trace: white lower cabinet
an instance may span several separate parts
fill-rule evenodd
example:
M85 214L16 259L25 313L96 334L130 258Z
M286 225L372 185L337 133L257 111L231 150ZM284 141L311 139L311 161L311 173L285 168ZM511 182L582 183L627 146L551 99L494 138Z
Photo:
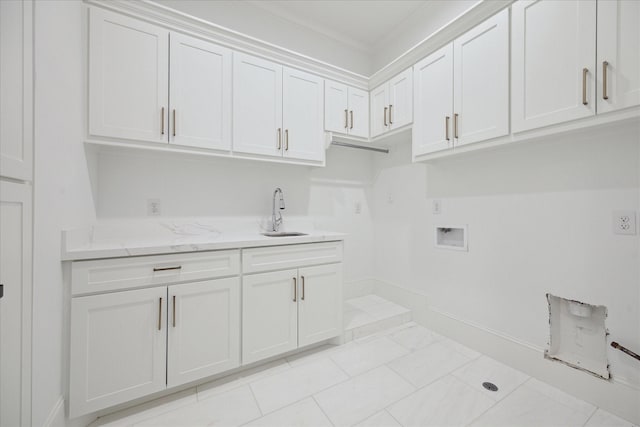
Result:
M331 264L298 269L301 290L298 308L298 346L304 346L340 335L342 331L342 273L341 264Z

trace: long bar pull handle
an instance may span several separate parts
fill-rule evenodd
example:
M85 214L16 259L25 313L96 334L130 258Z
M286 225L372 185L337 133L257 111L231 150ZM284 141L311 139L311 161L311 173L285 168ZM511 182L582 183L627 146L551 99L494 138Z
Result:
M163 106L161 109L161 135L164 135L165 133L165 109Z
M603 81L603 90L602 88L603 94L603 99L606 100L608 99L607 86L607 75L608 65L609 65L608 61L603 61L602 67Z
M182 266L174 266L172 267L157 267L153 268L154 273L155 272L173 270L181 270L182 268Z
M172 324L175 329L176 326L176 297L177 296L173 295L172 300Z
M159 332L161 330L162 314L162 302L163 298L161 296L159 299L159 305L158 324L158 328Z
M393 105L390 104L389 107L389 123L390 125L393 124L392 117L392 109Z
M297 302L297 279L295 276L293 279L294 295L293 302Z
M450 140L449 133L449 124L450 118L451 117L447 116L445 118L445 138L448 142Z
M621 351L633 358L634 358L639 361L640 361L640 355L639 355L616 342L612 342L611 345L612 347Z
M173 109L172 115L173 121L173 137L177 136L176 135L176 109Z
M287 128L285 131L285 151L288 151L289 147L289 132Z
M350 129L353 129L353 112L351 109L350 114L351 123L350 125Z
M386 127L388 126L387 121L387 113L388 107L384 107L384 126Z
M277 148L279 150L281 150L282 144L282 132L281 128L278 128L277 130L278 134L278 138L277 143L278 141Z
M301 276L302 286L302 296L301 298L304 302L305 298L305 277L303 276Z
M582 73L582 104L584 105L588 105L587 96L587 78L588 70L587 68L583 68Z
M454 138L459 138L458 131L458 113L455 113L454 116Z
M346 108L344 111L345 114L344 119L344 128L347 129L348 127L348 111Z

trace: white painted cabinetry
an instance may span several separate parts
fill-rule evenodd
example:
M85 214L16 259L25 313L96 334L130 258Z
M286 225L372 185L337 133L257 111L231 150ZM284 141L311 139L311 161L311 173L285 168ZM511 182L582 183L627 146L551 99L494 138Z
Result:
M413 122L413 70L409 68L391 79L385 83L371 91L371 137L375 137L391 130L400 128Z
M171 144L226 151L231 151L231 138L232 54L231 50L203 40L176 33L170 33L170 95L169 140Z
M324 114L325 126L325 130L338 133L346 134L358 137L367 138L369 134L369 93L363 90L348 86L344 84L327 80L325 83L325 110Z
M513 19L512 32L512 124L513 132L519 132L594 115L596 111L596 0L571 0L561 1L539 0L520 0L512 6Z
M504 10L458 38L453 42L435 52L414 66L414 100L413 153L414 157L458 146L507 135L509 131L509 10Z
M597 61L596 66L597 84L596 88L598 113L613 111L640 105L640 2L633 0L612 0L608 1L599 1L597 5Z

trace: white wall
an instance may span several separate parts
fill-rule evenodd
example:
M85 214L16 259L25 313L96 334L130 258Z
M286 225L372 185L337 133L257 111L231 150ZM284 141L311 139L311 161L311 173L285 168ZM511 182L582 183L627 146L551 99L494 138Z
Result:
M228 217L233 216L264 217L271 215L273 190L277 187L283 188L286 208L283 212L285 227L289 216L309 216L315 219L317 228L348 233L345 243L345 281L353 281L371 277L373 256L372 215L369 209L373 176L370 153L332 146L327 153L327 168L318 168L222 158L202 158L135 152L100 152L95 185L99 219L146 217L148 198L161 199L164 217ZM356 203L361 204L361 214L355 214Z
M410 164L410 144L399 145L390 157L377 157L374 190L375 257L376 277L381 280L425 294L430 308L541 349L546 348L549 332L546 293L608 307L607 326L613 339L631 348L640 348L640 305L639 236L613 235L611 221L612 211L618 209L640 210L639 183L639 128L617 126L567 137L554 137L542 142L525 143L511 147L422 164ZM469 252L461 252L436 249L433 244L435 224L469 224ZM616 380L640 386L640 372L635 361L618 351L608 349L612 374ZM433 199L442 200L442 214L432 215Z
M35 117L34 240L33 339L33 413L32 424L40 427L51 414L63 393L63 345L64 291L60 258L62 229L87 225L95 219L83 143L84 94L83 87L84 72L83 61L84 43L82 35L82 3L74 1L37 1L35 5Z

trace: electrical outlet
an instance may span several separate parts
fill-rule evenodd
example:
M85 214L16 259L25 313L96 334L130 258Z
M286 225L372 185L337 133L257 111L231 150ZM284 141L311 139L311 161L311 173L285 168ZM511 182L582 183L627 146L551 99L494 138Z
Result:
M362 205L361 202L356 202L355 207L355 214L361 214L362 209Z
M161 200L159 199L147 199L147 215L150 216L160 216L161 214L162 209Z
M614 234L631 235L636 235L636 215L635 211L613 211L612 223L613 229Z
M440 200L433 200L432 205L432 213L435 214L440 214L441 212L442 204Z

